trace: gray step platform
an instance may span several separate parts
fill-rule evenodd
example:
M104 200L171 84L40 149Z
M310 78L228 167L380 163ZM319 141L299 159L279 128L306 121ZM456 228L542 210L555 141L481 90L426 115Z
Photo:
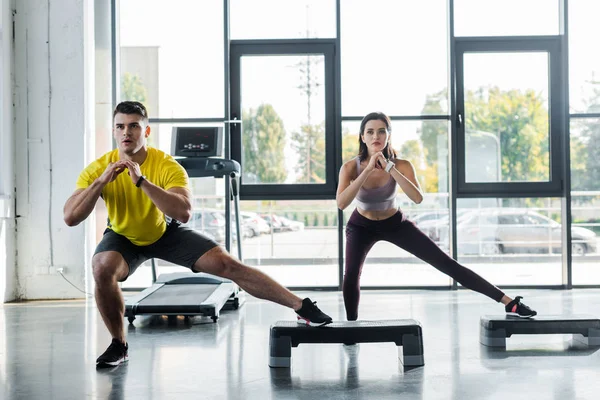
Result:
M296 347L301 343L341 343L394 342L402 353L399 357L405 367L424 366L422 328L418 321L410 319L398 320L363 321L335 322L322 327L311 327L290 321L279 321L270 327L270 351L269 366L287 368L291 367L291 348Z
M600 319L594 316L588 315L572 315L538 316L527 319L502 315L500 316L483 316L480 320L480 343L489 347L506 347L506 338L510 337L515 334L573 334L573 339L584 343L590 346L600 346Z

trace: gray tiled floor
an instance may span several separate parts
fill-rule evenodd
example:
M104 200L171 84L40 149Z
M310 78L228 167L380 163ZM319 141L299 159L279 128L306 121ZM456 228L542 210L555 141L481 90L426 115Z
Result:
M227 311L216 325L205 319L179 320L172 326L163 318L138 318L128 332L130 347L130 362L112 371L97 372L94 365L96 356L105 349L110 339L92 301L35 302L0 306L0 398L9 399L386 399L598 399L600 391L600 350L577 345L570 337L560 335L514 336L509 339L507 351L490 351L478 343L479 315L501 313L502 308L481 295L466 291L453 292L441 291L363 291L360 314L361 319L413 318L421 322L424 334L425 366L406 371L398 361L396 348L392 343L362 344L355 348L346 348L340 345L302 345L292 350L292 369L269 369L268 364L269 324L294 317L286 308L251 298L239 311ZM518 291L532 307L545 314L592 314L600 316L600 290L555 291L551 290ZM336 319L344 317L342 294L333 292L315 292L307 294Z

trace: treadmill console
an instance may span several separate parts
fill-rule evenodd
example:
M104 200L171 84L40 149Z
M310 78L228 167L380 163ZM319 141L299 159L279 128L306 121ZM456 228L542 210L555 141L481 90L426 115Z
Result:
M192 157L188 158L177 158L176 161L187 171L189 178L212 177L222 177L226 175L232 176L233 175L239 175L241 171L240 165L237 161L218 158L195 158Z
M222 147L223 127L201 127L175 126L172 131L171 150L171 154L176 157L222 157Z

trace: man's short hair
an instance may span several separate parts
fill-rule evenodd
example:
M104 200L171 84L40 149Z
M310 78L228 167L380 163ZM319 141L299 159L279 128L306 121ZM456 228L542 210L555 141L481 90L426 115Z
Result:
M143 118L144 123L148 124L148 115L147 110L143 104L139 102L135 101L123 101L117 105L113 113L113 121L115 116L119 113L126 114L137 114Z

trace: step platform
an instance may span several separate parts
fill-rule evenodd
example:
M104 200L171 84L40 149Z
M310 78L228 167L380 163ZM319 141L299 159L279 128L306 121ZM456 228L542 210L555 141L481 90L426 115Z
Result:
M480 320L480 343L489 347L506 348L506 339L516 334L527 334L531 335L538 334L573 334L573 339L581 342L590 346L600 346L600 318L590 315L562 315L538 316L526 319L502 315L500 316L482 316Z
M418 321L411 319L397 320L361 321L336 322L320 327L311 327L292 321L279 321L270 327L270 351L269 366L277 368L289 368L291 364L291 347L297 347L301 343L360 343L393 342L398 346L400 361L407 367L424 366L422 328Z

